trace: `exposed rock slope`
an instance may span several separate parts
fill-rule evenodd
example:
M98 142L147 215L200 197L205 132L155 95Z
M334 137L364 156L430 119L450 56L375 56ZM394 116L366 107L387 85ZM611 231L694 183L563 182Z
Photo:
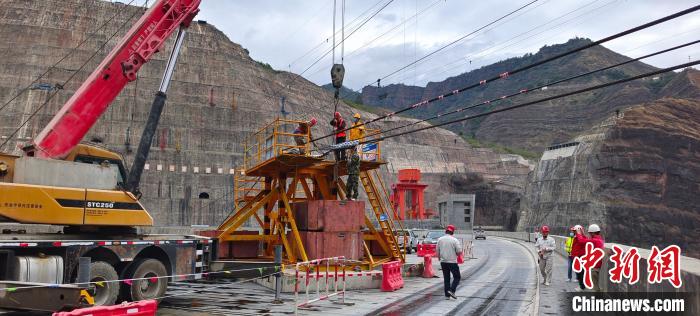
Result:
M446 127L452 130L485 141L539 152L551 144L565 141L601 122L605 117L619 109L656 99L659 88L674 75L668 74L654 80L638 81L585 94L570 97L469 121ZM558 80L629 60L630 58L598 46L556 60L528 70L445 99L408 114L423 118L458 108L472 105ZM590 40L577 38L562 44L542 47L539 52L505 60L438 82L429 82L426 87L391 85L380 88L368 86L363 89L362 99L365 104L380 106L391 109L401 108L478 82L590 43ZM472 109L470 113L479 113L501 107L533 100L650 71L656 68L640 62L634 62L627 65L550 87L545 91L533 91L524 95Z
M661 90L676 95L629 108L618 117L614 115L593 129L576 138L578 145L551 150L545 153L530 177L521 206L520 229L531 229L538 225L556 223L559 232L575 224L601 223L608 238L616 242L640 246L678 244L687 255L700 256L700 193L700 99L699 70L686 70Z
M143 181L144 203L155 217L157 225L219 224L232 207L233 179L230 173L242 164L243 143L250 134L280 115L279 97L284 96L290 119L306 119L314 115L322 123L313 131L319 136L330 131L327 121L332 117L332 94L304 79L290 73L277 71L251 59L247 50L230 40L213 26L205 23L193 23L184 44L169 93L168 100L150 155ZM143 9L122 4L93 0L0 0L0 51L4 52L0 64L0 102L4 103L61 57L69 53L70 57L0 113L0 135L8 135L55 90L47 91L68 78L114 32L122 34L127 30L118 28L130 16L139 17ZM383 151L390 164L385 175L388 184L394 181L393 172L400 168L417 167L425 171L447 176L456 170L474 172L491 181L502 179L523 186L528 167L513 160L502 161L501 155L482 149L473 149L454 133L440 128L389 140L383 143ZM129 163L132 159L167 58L172 42L172 38L163 51L141 70L138 81L130 83L86 137L86 141L101 140L105 146L124 154ZM37 134L116 43L118 35L68 84L57 95L19 134L19 139L1 150L12 150ZM395 117L378 123L374 128L385 128L406 124L408 119ZM103 30L95 29L119 11L119 16ZM356 110L341 103L339 111L348 117ZM87 37L86 45L72 52L72 48ZM432 187L428 190L444 192L443 188ZM368 119L374 114L362 112Z

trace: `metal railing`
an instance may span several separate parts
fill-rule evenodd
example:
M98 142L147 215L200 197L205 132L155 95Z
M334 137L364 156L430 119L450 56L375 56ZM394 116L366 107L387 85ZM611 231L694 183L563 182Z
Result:
M278 156L283 153L287 154L310 155L311 144L310 143L310 129L304 134L295 134L294 132L298 125L306 122L305 121L295 120L287 120L278 118L265 126L247 139L244 145L244 167L246 170L268 160Z
M343 255L339 257L324 258L309 261L296 263L295 268L295 286L294 290L295 294L295 315L298 314L298 308L308 306L312 303L328 299L334 296L341 296L341 303L345 303L346 281L346 268L348 261ZM304 284L305 298L303 302L299 302L300 283L300 279L304 279ZM310 284L312 279L315 280L315 298L312 298L310 292ZM325 285L325 294L322 293L321 286L322 278ZM338 283L342 284L340 290ZM324 273L320 272L324 269ZM331 272L332 268L335 271Z
M244 169L247 170L282 154L310 156L312 146L310 142L311 138L311 127L306 133L300 134L293 133L300 124L306 123L305 121L297 120L290 120L278 118L263 127L248 138L244 144ZM371 142L381 137L381 131L378 129L366 129L364 137L358 141L364 142L371 141L361 145L357 148L361 161L378 161L381 157L381 144L379 141L375 142Z

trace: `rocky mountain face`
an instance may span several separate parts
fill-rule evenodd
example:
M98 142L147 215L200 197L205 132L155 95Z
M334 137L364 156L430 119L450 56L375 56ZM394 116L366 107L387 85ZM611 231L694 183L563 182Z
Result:
M201 20L192 24L187 35L168 95L168 101L152 146L142 181L143 201L159 226L217 225L233 207L233 173L239 171L243 160L244 144L249 136L274 119L282 116L279 97L284 97L287 119L319 118L320 124L312 130L316 136L331 132L327 123L333 115L333 94L293 74L272 69L250 58L247 50L232 41L223 32ZM139 18L144 9L117 3L93 0L0 0L0 51L4 52L0 64L0 105L8 101L63 56L70 56L0 112L0 135L4 140L37 110L36 115L2 151L18 151L16 146L26 143L40 131L114 46L129 26ZM521 158L496 153L489 149L473 148L455 133L442 129L434 129L386 140L382 144L382 152L388 165L381 170L386 184L396 181L395 173L402 168L419 168L437 179L427 192L430 197L451 191L463 193L463 187L446 188L436 185L456 172L477 174L486 181L508 184L510 192L516 192L524 186L529 167ZM127 163L131 163L172 43L172 37L162 52L142 68L138 79L127 86L85 138L84 141L95 141L124 155ZM412 119L393 117L369 127L385 129L410 123ZM341 103L338 110L346 117L359 110ZM64 85L58 85L75 73L75 79ZM116 14L115 18L102 29L97 28ZM97 57L80 68L96 50ZM43 108L39 108L53 93L57 94ZM360 111L365 118L372 119L374 114ZM426 207L436 208L433 200L428 199ZM84 39L86 43L79 48L73 48ZM324 139L318 144L328 144L331 139Z
M660 87L673 78L673 73L644 81L632 82L620 87L614 87L494 115L445 127L451 130L484 141L539 152L549 145L566 141L589 129L617 110L657 98ZM630 59L606 48L597 46L534 68L459 94L431 104L423 108L405 113L420 118L424 118L514 93L625 61ZM438 82L431 82L425 87L390 85L384 87L368 86L361 91L363 104L393 109L403 108L422 100L426 100L524 66L589 43L588 39L575 38L563 44L542 47L537 53L505 60ZM564 83L548 87L546 91L540 90L475 108L463 115L480 113L494 109L547 97L587 86L617 80L656 69L641 62L634 62L623 66ZM444 119L457 118L453 116Z
M558 233L575 224L601 223L607 238L616 242L644 247L678 244L685 255L700 257L700 194L700 88L700 71L689 69L679 74L659 91L665 96L657 100L630 107L618 115L614 114L593 128L578 137L568 146L546 151L530 176L523 198L518 228L528 230L543 224L556 223Z

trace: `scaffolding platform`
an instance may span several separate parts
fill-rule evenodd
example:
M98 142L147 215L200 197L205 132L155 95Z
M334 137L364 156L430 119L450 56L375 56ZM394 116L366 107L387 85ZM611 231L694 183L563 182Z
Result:
M321 156L318 150L312 149L309 129L302 128L304 121L277 119L259 130L246 141L245 147L243 171L234 177L236 197L235 211L218 227L220 243L233 243L257 241L260 247L258 260L271 260L275 245L283 245L283 261L288 264L321 258L309 258L302 240L302 235L297 225L293 210L293 203L315 200L345 200L346 188L342 177L347 175L347 161L333 161L333 153L324 152L330 159ZM361 231L363 255L355 267L371 269L382 263L396 260L405 262L405 252L399 249L396 231L403 228L402 222L396 220L396 212L391 206L388 193L377 171L385 162L381 160L381 143L371 142L356 148L361 158L359 179L367 195L370 212L364 214L365 229ZM236 232L251 226L258 226L259 235L241 234ZM380 131L367 129L364 140L380 138ZM370 252L371 243L377 243L383 251L383 255L373 256Z

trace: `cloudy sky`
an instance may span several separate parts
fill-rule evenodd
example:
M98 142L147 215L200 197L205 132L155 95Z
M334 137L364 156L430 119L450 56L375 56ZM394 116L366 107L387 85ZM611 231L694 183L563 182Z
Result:
M510 57L537 51L540 47L563 42L572 37L586 37L595 40L699 4L697 0L500 0L477 1L453 0L346 0L345 85L355 89L359 89L440 48L521 7L526 7L491 26L470 36L418 63L382 80L382 85L396 83L423 85L431 81L438 81ZM330 83L331 54L311 65L332 48L333 20L333 0L204 0L198 19L206 20L226 33L230 39L248 49L254 59L269 63L276 69L295 72L318 84ZM687 42L700 39L700 12L696 12L655 27L610 42L604 46L629 56L635 57ZM673 65L700 58L700 43L680 50L646 60L650 64L660 67ZM340 8L338 8L336 41L340 42ZM385 5L384 9L371 19L367 19ZM340 61L340 46L336 51L336 60Z

